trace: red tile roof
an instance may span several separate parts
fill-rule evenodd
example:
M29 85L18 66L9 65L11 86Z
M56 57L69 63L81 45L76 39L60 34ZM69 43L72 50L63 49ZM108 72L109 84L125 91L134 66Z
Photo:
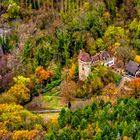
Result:
M79 60L86 62L90 62L91 60L91 58L89 54L85 52L80 52L79 56L78 57Z

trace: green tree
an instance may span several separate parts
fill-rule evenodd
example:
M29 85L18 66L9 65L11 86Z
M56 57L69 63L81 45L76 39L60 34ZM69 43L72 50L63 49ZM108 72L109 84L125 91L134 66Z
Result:
M72 133L69 134L68 130L69 132L69 129L64 130L66 129L62 129L59 135L59 139L62 140L70 140L70 134Z
M91 108L93 112L96 111L97 107L98 108L96 103L94 101L91 106Z
M65 109L62 109L59 115L58 119L58 123L61 129L62 128L66 125L66 120L65 116L66 112Z
M110 126L106 124L103 129L103 135L105 136L109 136L110 132Z
M78 129L77 131L73 131L75 132L72 134L72 140L81 140L81 133Z
M93 114L91 107L90 106L85 108L84 107L83 114L86 120L91 121L92 121L94 117Z
M87 120L86 119L82 119L80 123L80 129L83 130L87 127Z
M83 26L86 30L91 32L92 33L94 38L102 37L103 35L104 30L103 26L102 22L103 24L102 18L100 18L96 12L97 11L92 10L94 11L90 11L86 13L85 12L85 16L83 22Z
M97 93L95 94L99 94L102 88L103 88L103 84L101 78L97 75L97 71L96 74L92 73L91 74L90 76L89 74L88 80L84 82L84 86L83 84L86 93L89 94L87 96L89 97L94 94Z
M75 115L73 115L72 118L71 122L71 126L76 129L80 123L80 122L79 118Z
M41 66L48 67L49 63L52 59L53 57L52 53L52 49L50 47L46 46L47 47L43 46L39 46L41 47L37 47L36 51L34 53L34 58L35 66Z
M114 17L116 16L116 14L117 2L119 1L115 0L104 0L104 1L106 5L106 7L110 12L113 18Z
M82 117L82 111L79 107L74 113L74 115L76 115L80 120Z
M56 45L57 52L56 57L58 62L61 62L59 63L63 65L67 64L68 60L70 56L69 52L70 38L70 37L67 31L62 31L62 32L58 30L56 33L57 37L57 47Z
M108 43L106 44L111 44L116 42L120 39L125 38L125 32L124 28L120 27L116 27L116 26L111 25L109 26L108 27L105 32L104 35L103 40L104 38L104 42Z
M69 109L68 109L65 114L65 116L66 124L70 124L71 123L72 113Z
M106 46L103 40L101 39L103 38L98 38L95 43L96 45L96 49L98 52L103 50L107 47Z
M57 140L57 136L58 138L57 133L55 126L52 125L50 129L49 133L48 133L44 136L45 140Z

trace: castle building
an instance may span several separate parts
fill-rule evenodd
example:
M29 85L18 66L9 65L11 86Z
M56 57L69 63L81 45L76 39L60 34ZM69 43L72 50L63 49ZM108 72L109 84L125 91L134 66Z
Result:
M93 56L91 56L87 53L82 51L80 51L80 53L78 57L79 67L79 80L83 81L86 80L89 75L91 71L91 66L96 63L100 61L101 62L102 62L104 66L112 67L115 63L115 58L110 56L110 54L106 51L102 51Z
M79 80L83 81L87 79L87 78L91 72L91 65L92 61L91 63L91 58L89 54L85 52L83 52L81 51L78 57L79 67Z

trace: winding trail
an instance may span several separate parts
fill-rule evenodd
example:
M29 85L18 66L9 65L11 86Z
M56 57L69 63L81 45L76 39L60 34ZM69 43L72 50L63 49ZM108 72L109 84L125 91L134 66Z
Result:
M71 102L72 106L71 105L71 110L74 111L78 108L83 108L88 105L90 105L93 101L92 97L91 99L83 100L75 100ZM61 108L57 109L51 109L39 110L31 111L30 109L30 113L31 112L34 114L38 114L53 113L57 113L61 112ZM67 109L67 107L63 107L66 109Z
M30 111L34 114L38 114L51 113L57 113L61 112L61 109L58 109L54 110L46 110L34 111Z

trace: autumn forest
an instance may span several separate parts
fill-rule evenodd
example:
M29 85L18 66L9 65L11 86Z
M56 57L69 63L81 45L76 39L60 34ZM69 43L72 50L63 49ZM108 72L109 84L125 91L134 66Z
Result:
M0 140L140 140L140 36L140 0L0 0Z

